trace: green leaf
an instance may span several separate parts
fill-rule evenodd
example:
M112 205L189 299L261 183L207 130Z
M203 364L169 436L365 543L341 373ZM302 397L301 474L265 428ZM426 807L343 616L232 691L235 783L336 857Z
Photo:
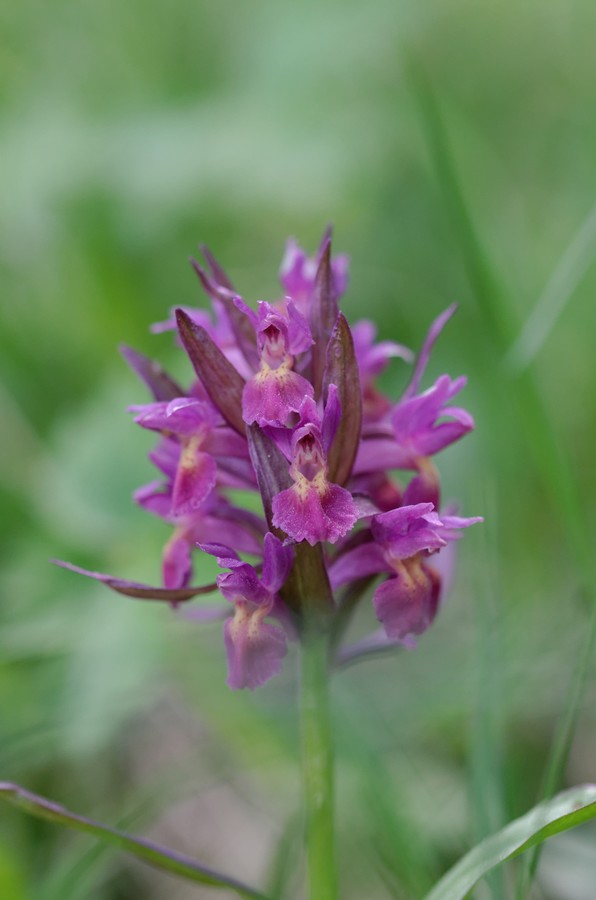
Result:
M280 900L291 896L291 888L301 877L301 864L303 825L301 814L295 813L288 820L280 834L270 862L267 880L267 890L270 896Z
M560 257L545 287L506 357L506 365L518 372L529 366L547 340L572 297L594 261L596 250L596 203L574 234L572 239Z
M419 104L430 150L460 246L469 282L486 321L486 334L490 337L495 361L509 352L513 335L512 315L505 301L502 287L494 272L470 211L442 115L431 84L424 71L415 59L410 59L410 73ZM513 388L511 396L518 405L520 420L525 427L529 445L542 472L545 487L556 504L562 520L562 532L568 536L568 548L575 556L588 598L592 599L595 570L591 533L582 504L582 493L575 477L573 464L551 420L551 416L542 399L541 386L535 374L529 369L517 372L517 378L511 382ZM515 373L504 366L502 374L510 378Z
M148 840L130 835L70 812L59 805L32 793L16 784L0 782L0 795L21 809L34 816L90 834L106 842L114 844L140 858L156 868L198 883L215 887L223 887L231 889L243 897L266 899L264 895L232 878L204 867L190 858L169 849L164 848Z
M596 603L591 609L591 617L582 648L578 648L577 659L561 717L556 729L549 754L541 795L544 800L550 799L559 785L569 757L585 691L588 674L596 642ZM541 847L536 846L526 858L518 882L516 896L519 900L527 896L538 865Z
M462 858L435 886L425 900L463 900L480 879L498 865L541 843L550 837L596 817L596 785L589 784L576 787L559 794L551 800L539 804L528 813L512 822L500 831L480 843Z
M19 859L15 858L14 850L4 844L0 840L0 897L9 898L12 900L27 900L28 894L24 874L19 863Z

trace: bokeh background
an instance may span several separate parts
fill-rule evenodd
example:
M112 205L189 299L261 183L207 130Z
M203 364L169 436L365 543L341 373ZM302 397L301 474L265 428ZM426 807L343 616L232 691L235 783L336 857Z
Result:
M429 322L454 299L461 308L440 339L428 376L469 374L464 402L478 420L475 434L440 457L446 496L458 498L465 514L487 517L461 542L457 582L440 619L415 650L341 671L334 679L342 897L417 898L469 844L536 803L556 735L581 682L573 744L559 784L596 780L595 665L584 660L593 582L595 400L596 117L594 104L596 7L587 0L510 2L306 0L299 3L129 0L24 0L0 6L1 192L0 422L0 779L18 781L83 813L151 835L290 899L302 891L294 657L289 657L283 676L255 694L227 691L220 628L181 621L162 608L123 598L49 564L50 556L154 583L167 527L133 506L130 491L153 476L145 457L152 438L131 425L124 408L147 397L117 353L118 342L132 345L189 376L169 337L147 330L176 304L201 305L204 299L187 259L206 241L250 301L278 296L276 274L288 234L313 251L327 223L335 225L335 248L351 254L353 279L344 306L350 317L375 317L382 335L419 348ZM0 897L10 900L180 900L211 895L8 808L0 808ZM543 854L535 896L555 900L589 900L596 884L595 832L587 827L550 843ZM477 897L510 897L517 870L512 866L477 892ZM396 361L384 383L396 399L408 375ZM363 610L360 629L373 622Z

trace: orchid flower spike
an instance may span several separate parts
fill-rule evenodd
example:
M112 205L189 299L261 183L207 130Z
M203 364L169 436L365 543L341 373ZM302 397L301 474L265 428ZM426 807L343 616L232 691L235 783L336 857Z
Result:
M348 283L348 258L331 254L331 233L327 231L315 255L309 257L292 238L288 241L280 272L281 298L258 302L256 309L237 293L227 273L206 248L204 264L191 260L212 310L180 308L154 330L175 329L177 344L188 360L187 386L181 385L152 360L129 348L121 349L126 360L151 393L151 402L131 407L135 423L160 436L149 457L160 477L135 492L135 501L173 528L162 556L162 583L154 587L60 563L130 597L167 602L173 607L218 590L224 602L214 609L197 608L194 619L223 619L229 687L256 689L280 672L290 642L300 638L314 622L331 633L346 612L341 600L349 591L351 611L368 592L386 643L410 646L434 621L445 593L445 561L465 528L482 520L440 510L440 476L434 457L474 429L473 417L453 400L465 388L466 378L442 374L426 390L421 385L434 344L455 311L453 305L434 320L418 355L393 340L377 340L376 326L367 319L350 326L338 305ZM385 395L376 378L390 363L398 369L414 364L399 398ZM215 557L221 570L214 583L192 586L193 570L206 554ZM252 493L257 503L243 501Z

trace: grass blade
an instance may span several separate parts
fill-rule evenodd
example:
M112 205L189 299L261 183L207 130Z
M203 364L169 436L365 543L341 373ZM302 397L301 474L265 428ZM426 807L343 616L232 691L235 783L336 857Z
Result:
M550 799L560 783L570 753L588 673L596 639L596 604L593 604L590 623L583 646L578 656L578 662L574 670L566 703L552 743L541 792L542 798ZM517 900L522 900L527 896L538 866L541 848L538 844L527 857L519 877L516 895Z
M237 892L240 896L265 900L265 896L232 878L204 867L192 859L174 851L162 847L146 839L133 836L126 833L70 812L61 806L30 792L16 784L8 783L0 783L0 796L31 815L90 834L108 843L114 844L127 852L131 853L158 869L204 885L229 888Z
M476 658L475 670L477 677L475 709L471 724L470 751L470 788L473 818L473 838L478 842L502 828L509 818L505 809L502 695L503 697L503 618L497 552L498 511L495 490L484 490L483 502L479 505L487 512L485 528L475 536L483 563L477 568L475 610L477 623ZM492 897L501 900L506 897L503 869L495 869L486 878Z
M410 70L413 88L418 101L430 151L459 243L468 278L478 305L486 320L486 332L490 337L495 358L503 358L510 344L513 331L510 312L504 301L503 291L478 235L466 201L437 101L428 79L417 61L411 61ZM530 449L534 454L545 484L562 518L562 530L568 538L570 551L574 554L581 572L587 596L593 598L595 562L590 535L570 461L551 423L533 374L529 369L512 378L513 373L503 368L502 377L512 380L514 389L511 394L520 411L519 419L526 432Z
M558 319L594 260L596 253L596 204L595 204L563 253L550 278L521 331L505 358L505 365L518 373L528 366L544 344Z
M425 900L463 900L477 883L489 872L502 863L543 842L548 838L596 817L596 785L582 785L563 792L554 798L538 805L522 817L513 821L503 829L476 846L457 863L435 886Z

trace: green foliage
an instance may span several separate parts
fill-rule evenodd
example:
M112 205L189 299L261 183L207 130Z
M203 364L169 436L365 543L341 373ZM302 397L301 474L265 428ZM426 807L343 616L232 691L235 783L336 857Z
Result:
M482 877L495 867L561 832L574 827L596 817L596 785L586 785L563 792L553 799L541 804L474 848L445 875L427 896L426 900L463 900Z
M0 775L108 822L125 820L140 791L157 792L174 777L178 788L148 820L167 844L172 835L189 855L263 885L266 871L288 900L300 893L299 857L291 869L275 853L280 829L299 807L293 658L282 679L254 696L227 692L219 624L202 626L106 591L47 564L51 556L148 583L157 580L166 527L134 506L129 493L154 476L143 457L152 440L128 421L124 408L147 397L115 351L121 342L159 359L183 383L192 375L173 354L170 335L149 335L148 324L167 318L169 306L201 304L201 289L186 259L206 241L250 301L277 296L272 276L288 233L313 249L329 220L335 224L335 246L353 257L346 314L377 319L381 336L418 347L429 321L455 299L461 308L439 342L429 378L441 371L469 374L464 401L477 418L477 435L443 455L445 497L462 496L463 514L485 514L486 535L470 534L462 548L454 591L435 625L415 650L338 672L333 690L339 762L338 789L342 898L417 897L468 848L561 786L596 780L592 749L596 735L594 664L586 640L591 618L596 487L592 300L596 285L593 252L596 134L593 112L593 5L584 0L560 4L371 1L236 4L224 10L216 1L24 3L4 3L0 15L7 50L0 55L1 151L0 464ZM111 852L91 858L84 843L12 813L0 832L0 897L159 900L170 886ZM546 844L536 879L549 896L566 900L548 880L556 839ZM489 887L495 897L514 895L515 864L508 863ZM395 397L408 378L405 365L395 360L384 382ZM556 857L563 878L572 866L573 831ZM372 612L362 609L354 633L375 627ZM212 580L213 562L202 560L198 581Z
M224 875L217 873L174 851L165 851L158 845L145 839L136 837L73 813L58 805L21 788L17 785L0 782L0 796L30 814L62 826L75 829L98 838L142 859L154 867L189 880L214 887L229 887L241 896L265 899L262 895Z

